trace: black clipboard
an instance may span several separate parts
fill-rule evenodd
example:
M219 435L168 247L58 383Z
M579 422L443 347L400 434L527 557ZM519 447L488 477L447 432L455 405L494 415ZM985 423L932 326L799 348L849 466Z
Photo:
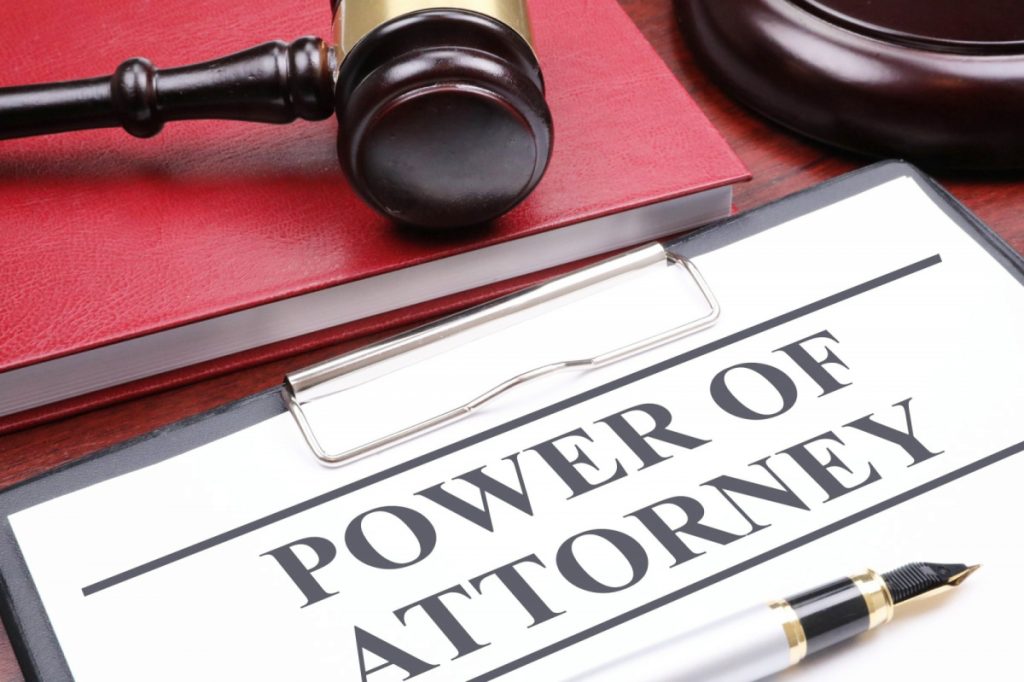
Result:
M27 680L61 681L73 678L17 542L9 518L12 514L48 500L163 461L288 411L288 400L280 390L272 389L180 422L96 454L0 492L0 614ZM686 258L717 250L792 219L901 177L910 177L954 221L1019 282L1024 285L1024 259L930 178L909 164L894 161L875 164L749 212L704 227L668 244L665 250ZM533 414L541 417L547 412L543 409Z

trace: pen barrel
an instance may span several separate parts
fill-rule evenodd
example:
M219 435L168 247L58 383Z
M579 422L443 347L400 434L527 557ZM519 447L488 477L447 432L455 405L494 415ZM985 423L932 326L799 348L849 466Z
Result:
M887 622L892 618L893 602L885 582L876 572L870 570L854 576L840 579L786 599L798 618L800 627L807 644L807 653L812 654L854 637Z
M744 682L760 679L784 670L792 663L790 643L783 625L792 613L765 605L758 605L670 639L574 679L580 682L683 682Z

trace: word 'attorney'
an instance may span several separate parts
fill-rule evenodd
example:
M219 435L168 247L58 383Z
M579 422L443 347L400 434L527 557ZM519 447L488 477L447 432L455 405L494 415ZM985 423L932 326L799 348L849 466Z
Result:
M746 471L715 476L636 509L615 510L608 527L595 527L523 556L513 556L488 571L445 586L412 603L388 609L409 632L407 641L393 641L356 625L354 635L362 681L385 669L404 671L403 678L412 678L444 665L436 650L418 651L413 627L435 627L452 646L449 659L463 658L492 644L456 616L452 603L481 601L498 592L521 607L526 625L532 628L566 615L565 606L547 601L536 587L539 572L552 573L570 587L594 595L622 592L642 582L655 561L667 561L672 568L693 560L713 547L733 544L772 525L767 518L754 519L753 500L763 518L765 505L808 511L880 480L883 476L870 460L856 472L844 458L845 440L854 434L890 444L871 457L900 457L899 465L912 466L942 453L924 444L914 429L910 396L887 406L746 464ZM333 565L342 546L358 563L400 576L403 569L430 560L438 546L438 526L429 513L454 514L473 532L498 533L491 506L499 502L532 519L541 483L532 485L522 466L527 457L538 458L560 484L565 505L633 476L646 476L664 462L712 444L711 435L675 427L672 408L651 401L616 412L594 422L415 493L416 503L399 501L362 512L332 532L295 540L261 555L275 560L302 597L302 609L343 595L352 585ZM772 420L792 411L801 395L798 386L814 386L817 400L852 386L849 368L834 351L839 342L827 329L772 351L769 362L748 362L730 366L713 375L709 388L712 402L738 424ZM400 558L389 556L385 539L374 535L374 515L401 525L415 547ZM627 569L625 578L611 582L581 545L603 543ZM780 471L804 477L801 495ZM713 518L705 512L712 504L730 513ZM754 391L771 401L751 399ZM616 441L605 448L604 436ZM543 486L543 495L556 488ZM695 539L704 550L693 549ZM790 466L778 466L785 457Z

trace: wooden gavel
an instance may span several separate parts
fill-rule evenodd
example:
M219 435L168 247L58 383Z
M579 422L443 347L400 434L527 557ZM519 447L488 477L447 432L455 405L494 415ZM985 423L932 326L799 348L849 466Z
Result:
M486 222L510 210L529 194L544 174L551 154L552 121L544 96L541 69L533 51L524 0L343 0L334 0L334 46L315 36L267 43L223 58L179 68L158 69L142 57L126 60L110 77L0 89L0 139L118 126L137 137L152 137L169 121L196 119L228 119L283 124L298 119L323 120L335 112L339 122L338 159L352 185L371 206L399 221L429 228L456 227Z

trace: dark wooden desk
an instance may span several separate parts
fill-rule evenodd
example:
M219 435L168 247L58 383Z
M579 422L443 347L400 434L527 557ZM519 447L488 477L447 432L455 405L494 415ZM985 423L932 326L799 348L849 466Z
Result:
M742 212L868 163L864 159L840 153L800 139L760 119L725 97L697 68L678 34L670 0L620 0L653 45L754 174L753 181L736 189L736 208ZM0 437L0 487L5 487L107 446L280 383L285 373L366 343L369 338L324 349L146 398L107 408L56 423ZM1024 253L1024 173L1007 176L938 178L948 189L1005 238L1019 252ZM23 679L5 635L0 630L0 682L12 682Z

